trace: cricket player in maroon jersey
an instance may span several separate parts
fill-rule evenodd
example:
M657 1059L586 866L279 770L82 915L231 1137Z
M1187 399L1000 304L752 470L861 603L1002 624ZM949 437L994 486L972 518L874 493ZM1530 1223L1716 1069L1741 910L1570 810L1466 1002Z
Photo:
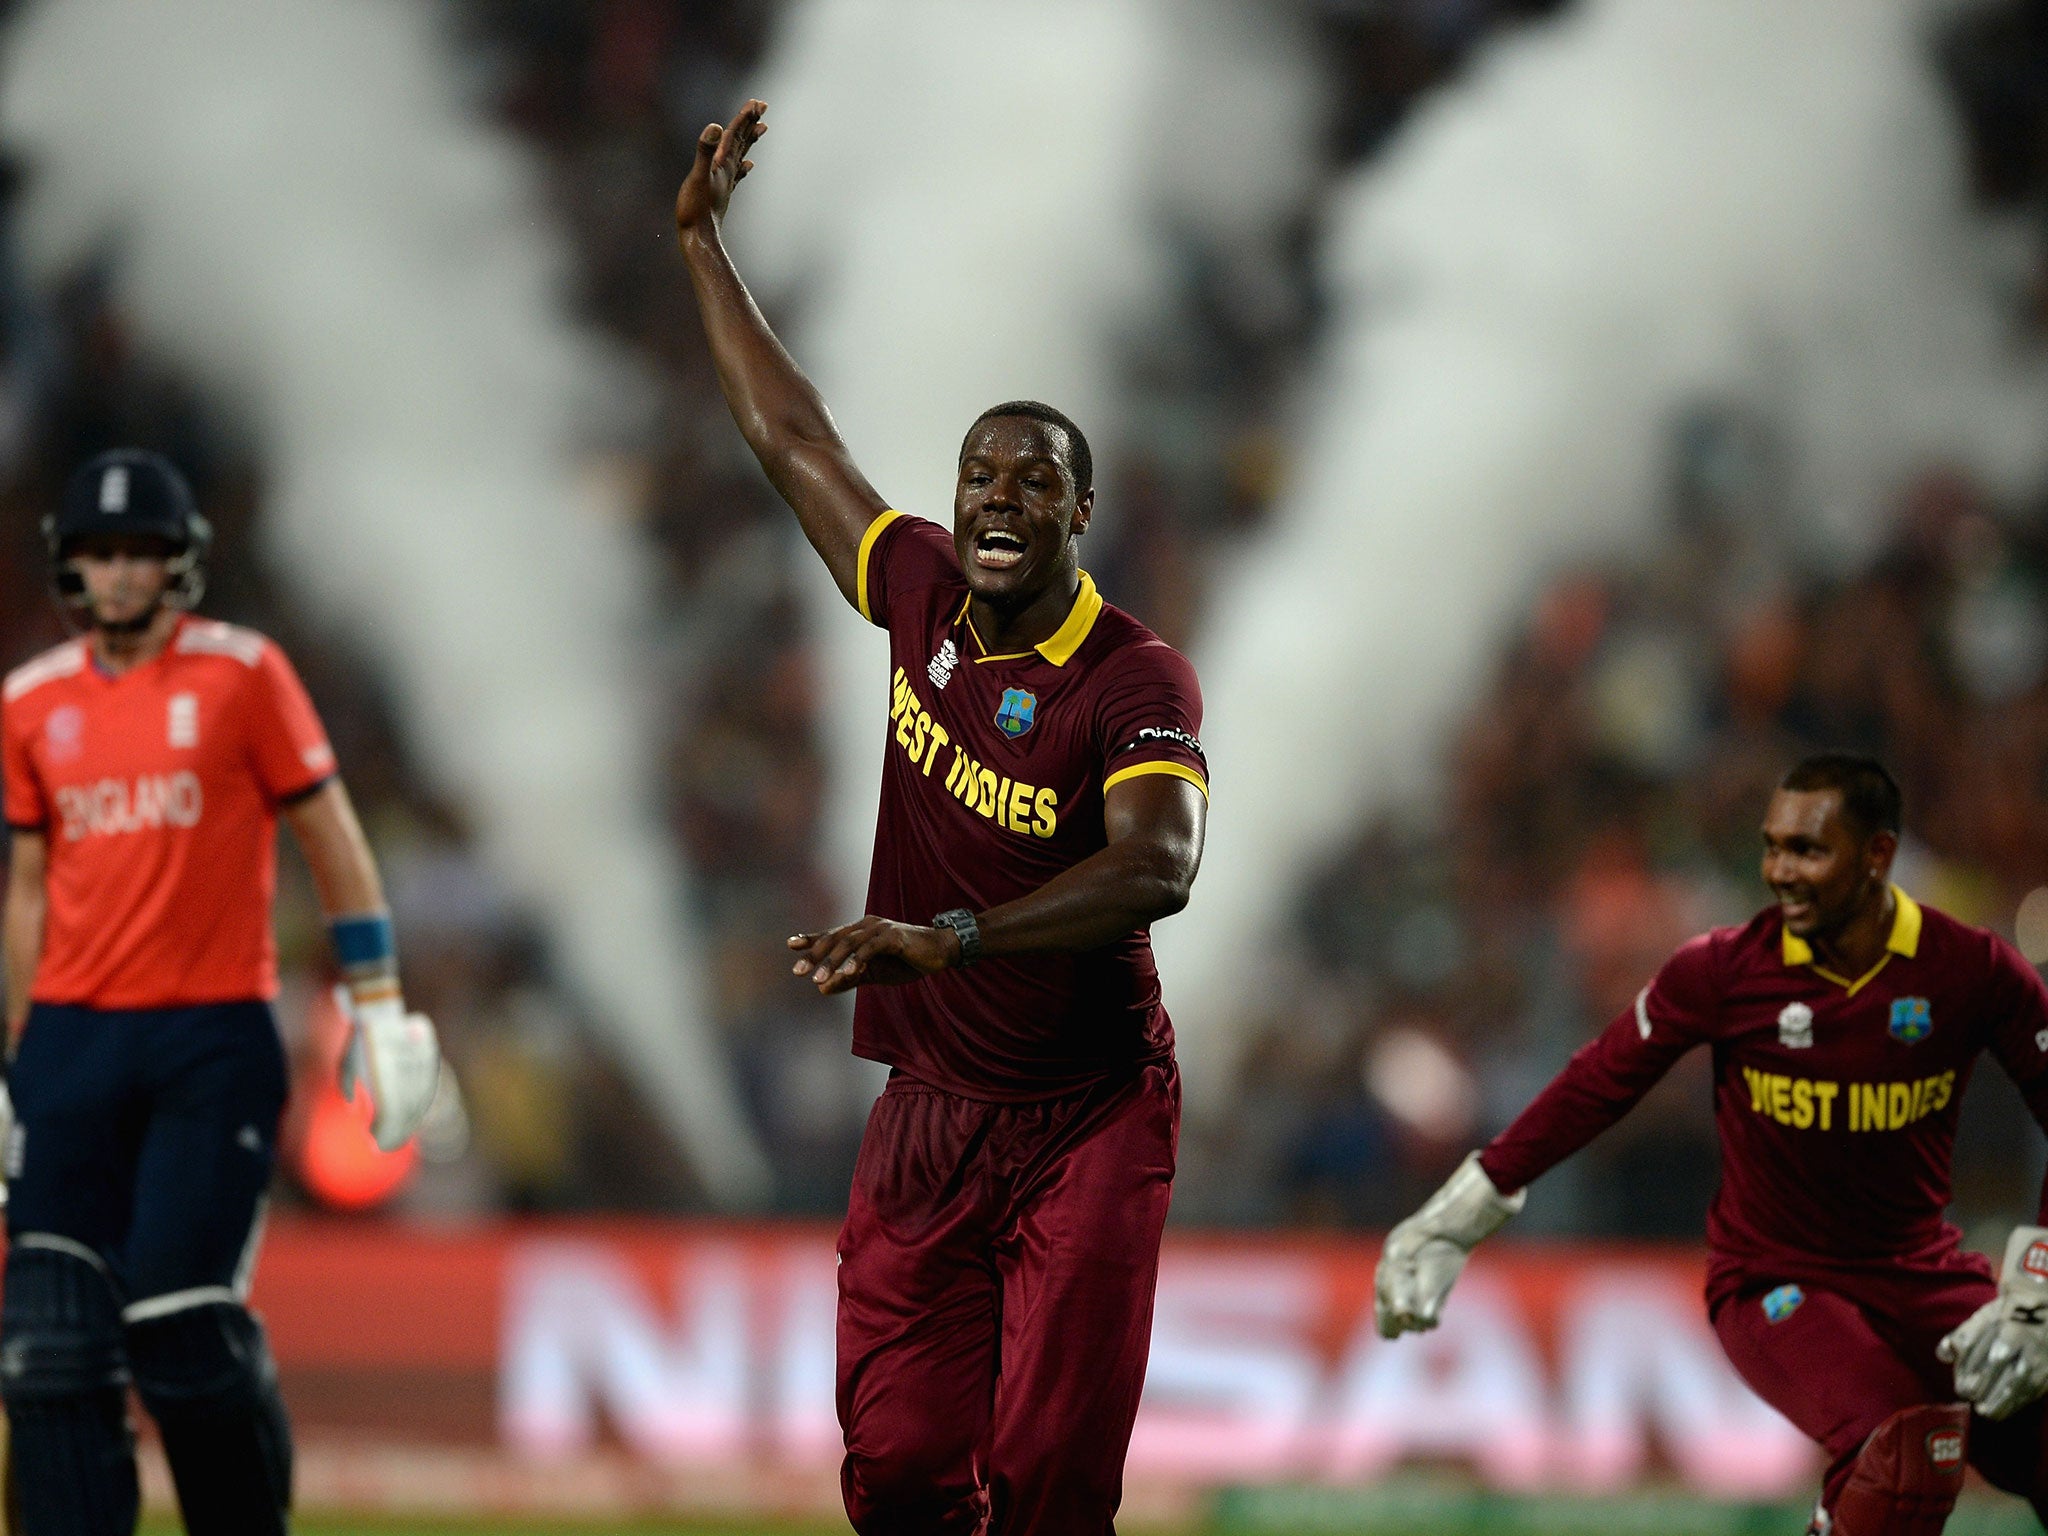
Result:
M841 1480L849 1517L861 1533L1001 1532L1005 1536L1095 1536L1111 1532L1146 1360L1158 1251L1176 1153L1178 1082L1147 927L1184 907L1200 859L1207 795L1196 678L1183 658L1101 597L1077 560L1094 501L1087 440L1059 411L1014 401L982 413L961 445L952 532L889 508L852 463L822 403L757 313L722 246L718 227L764 123L754 100L727 127L707 126L675 207L680 240L723 388L742 432L851 604L888 633L893 672L884 727L885 770L866 917L833 930L791 938L795 970L827 994L858 987L853 1050L894 1069L870 1118L839 1243L838 1407L847 1445Z
M1709 1316L1728 1356L1751 1388L1825 1448L1830 1460L1811 1532L1845 1536L1917 1536L1940 1531L1960 1487L1965 1457L1991 1481L2048 1513L2048 1440L2041 1397L2048 1384L2048 1226L2021 1226L2012 1233L1999 1279L1944 1218L1960 1102L1979 1054L1988 1051L2019 1086L2036 1120L2048 1127L2048 994L2035 970L1999 937L1918 904L1888 880L1902 822L1898 788L1873 759L1829 753L1796 765L1773 796L1763 827L1763 877L1777 901L1742 926L1715 930L1681 947L1632 1006L1578 1053L1522 1115L1389 1236L1376 1277L1377 1323L1385 1337L1433 1326L1470 1249L1522 1206L1528 1184L1617 1120L1690 1048L1712 1049L1722 1180L1707 1217ZM2048 1190L2034 1220L2048 1222Z

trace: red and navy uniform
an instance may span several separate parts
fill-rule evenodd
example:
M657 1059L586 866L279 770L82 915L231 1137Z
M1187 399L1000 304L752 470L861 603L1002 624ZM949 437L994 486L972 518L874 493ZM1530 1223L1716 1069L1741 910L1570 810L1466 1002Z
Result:
M282 652L261 634L185 615L155 658L117 675L100 669L83 638L60 646L14 670L0 690L7 823L45 838L47 914L27 1024L10 1077L19 1130L10 1152L8 1229L72 1242L100 1256L120 1284L131 1319L197 1300L239 1298L247 1282L259 1201L270 1175L287 1074L270 1007L278 982L271 922L276 824L281 807L320 788L335 774L334 756L305 690Z
M1901 1407L1954 1400L1952 1373L1934 1358L1934 1344L1996 1293L1991 1268L1947 1220L1951 1155L1964 1092L1980 1056L1988 1052L2019 1087L2036 1121L2048 1128L2048 991L2033 968L1998 936L1922 906L1894 887L1895 915L1883 957L1859 978L1831 973L1770 908L1742 926L1716 930L1681 947L1631 1007L1583 1049L1480 1159L1497 1189L1519 1190L1617 1120L1690 1048L1712 1050L1722 1178L1708 1215L1708 1308L1728 1354L1751 1387L1830 1452L1829 1503L1866 1436ZM2040 1499L2048 1490L2048 1448L2040 1405L2001 1424L1974 1421L1970 1457L1995 1484ZM2047 1189L2035 1220L2048 1219Z
M992 1504L1005 1533L1109 1533L1144 1372L1159 1243L1171 1182L1179 1112L1171 1033L1147 934L1140 929L1090 953L993 958L902 986L862 988L855 1008L854 1051L895 1069L868 1122L841 1239L838 1404L849 1450L842 1479L857 1530L970 1530ZM1084 572L1073 608L1051 639L1022 652L990 655L970 619L969 590L949 535L929 522L890 511L871 525L860 547L857 606L890 634L892 686L868 912L920 925L948 908L982 910L1023 896L1105 846L1104 792L1133 776L1172 774L1207 792L1198 686L1189 663L1128 615L1104 602Z

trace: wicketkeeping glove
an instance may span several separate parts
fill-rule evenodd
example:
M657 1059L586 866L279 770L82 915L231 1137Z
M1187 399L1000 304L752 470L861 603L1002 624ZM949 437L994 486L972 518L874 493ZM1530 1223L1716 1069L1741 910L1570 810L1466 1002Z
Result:
M2008 1242L1997 1296L1940 1341L1936 1357L1954 1366L1955 1391L1986 1419L2002 1420L2048 1392L2048 1227L2024 1226L2013 1229Z
M372 1136L381 1150L394 1151L413 1135L434 1099L442 1067L437 1038L431 1021L423 1014L407 1011L396 995L358 1003L344 986L335 988L336 1000L352 1026L351 1039L341 1064L340 1083L344 1098L353 1103L358 1084L367 1084L373 1105Z
M1421 1331L1436 1328L1444 1302L1474 1246L1524 1207L1526 1189L1505 1197L1492 1185L1475 1152L1467 1156L1451 1177L1417 1212L1395 1226L1388 1237L1375 1273L1375 1318L1380 1336L1391 1339L1407 1331Z

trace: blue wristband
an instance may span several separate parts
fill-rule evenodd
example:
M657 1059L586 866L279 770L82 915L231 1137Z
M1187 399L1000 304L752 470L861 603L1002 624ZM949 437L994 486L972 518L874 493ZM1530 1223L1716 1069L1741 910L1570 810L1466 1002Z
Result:
M367 969L394 967L396 957L393 925L388 911L341 916L329 922L329 930L336 959L344 972L355 972Z

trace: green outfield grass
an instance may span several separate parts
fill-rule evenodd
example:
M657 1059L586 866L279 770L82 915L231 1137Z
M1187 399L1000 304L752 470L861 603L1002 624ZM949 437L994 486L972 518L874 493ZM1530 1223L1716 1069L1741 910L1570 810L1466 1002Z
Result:
M1174 1533L1131 1526L1125 1536L1793 1536L1804 1527L1807 1510L1790 1506L1713 1504L1651 1495L1613 1500L1513 1499L1485 1496L1443 1497L1424 1489L1396 1489L1382 1496L1307 1491L1268 1493L1220 1502L1215 1521ZM295 1521L296 1536L591 1536L848 1536L845 1524L661 1520L585 1523L315 1516ZM2038 1536L2040 1526L2018 1501L1972 1498L1957 1509L1944 1536ZM145 1520L142 1536L180 1536L177 1524Z

